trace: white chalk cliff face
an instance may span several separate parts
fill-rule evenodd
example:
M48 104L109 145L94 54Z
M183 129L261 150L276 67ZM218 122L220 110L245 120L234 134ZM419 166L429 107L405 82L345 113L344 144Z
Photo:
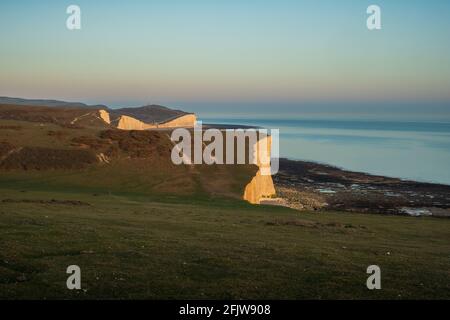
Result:
M244 192L243 199L253 204L260 204L261 200L272 197L276 195L276 191L273 183L272 176L266 173L270 173L270 158L272 143L272 136L267 136L257 141L256 145L254 147L257 151L259 155L257 163L259 169L256 174L250 182L245 188Z
M259 152L258 160L256 164L259 168L256 174L246 186L243 195L243 199L253 204L259 204L263 199L273 197L276 193L271 175L266 175L262 174L262 171L267 172L268 169L270 173L270 154L272 143L272 139L270 135L259 139L254 147L256 151L265 148L266 152ZM123 115L111 121L110 114L105 110L99 110L99 118L103 119L108 124L122 130L144 130L162 128L170 128L185 127L190 128L194 126L197 120L196 115L192 114L187 114L163 123L153 124L149 124L129 116Z
M104 110L99 110L99 117L108 124L110 124L111 123L110 118L110 116L108 112Z
M160 128L194 127L197 120L196 115L192 114L187 114L161 123L149 124L130 116L122 115L112 121L110 115L106 110L99 110L99 117L109 124L119 129L126 130L144 130Z
M115 126L119 129L126 130L145 130L153 128L156 128L156 126L148 124L129 116L123 115L122 115L114 122L118 124Z
M195 123L196 123L197 119L196 115L192 114L187 114L182 116L181 116L166 122L158 124L157 127L160 128L175 128L180 127L189 128L194 127Z

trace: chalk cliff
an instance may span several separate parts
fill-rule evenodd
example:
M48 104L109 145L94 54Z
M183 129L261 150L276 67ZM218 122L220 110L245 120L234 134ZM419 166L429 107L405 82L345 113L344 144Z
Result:
M257 161L256 165L258 165L259 169L256 174L250 182L245 188L244 192L243 199L253 204L259 204L264 198L268 198L272 197L276 195L276 193L272 178L270 174L270 158L272 143L272 136L266 136L259 139L254 148L258 154Z
M127 130L145 130L149 129L156 128L156 126L149 124L143 122L132 117L124 115L122 115L113 122L118 129Z
M126 130L144 130L162 128L167 128L188 127L186 128L194 127L197 119L195 114L187 114L183 115L158 123L147 123L133 117L125 115L121 115L116 118L112 120L110 114L105 110L99 110L99 117L105 121L106 123L110 124L119 129Z
M185 127L194 127L195 124L197 120L197 118L195 114L186 114L170 120L160 123L155 126L158 128L166 128Z
M111 122L109 113L105 110L102 109L98 111L99 113L99 117L108 124L112 123Z
M270 174L270 153L272 145L272 140L271 136L260 136L254 147L255 152L258 154L256 164L259 168L256 174L246 186L243 195L243 199L253 204L259 204L261 200L273 197L276 193L272 178ZM125 115L121 115L111 120L111 115L105 110L99 110L99 117L109 124L121 130L143 130L163 128L193 127L197 119L195 114L187 114L181 115L163 122L149 124L133 117Z

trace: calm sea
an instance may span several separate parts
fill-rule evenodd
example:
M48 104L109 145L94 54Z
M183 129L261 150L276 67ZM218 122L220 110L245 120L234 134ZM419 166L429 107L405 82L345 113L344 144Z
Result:
M287 158L301 160L306 160L329 164L350 170L420 181L450 184L450 122L411 122L364 120L335 120L313 119L304 120L282 119L234 119L202 118L204 123L238 124L259 126L267 128L280 129L280 155Z

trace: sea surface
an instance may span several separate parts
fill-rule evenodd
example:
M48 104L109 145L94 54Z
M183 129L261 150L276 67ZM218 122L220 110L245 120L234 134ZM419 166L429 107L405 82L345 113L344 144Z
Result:
M313 161L332 165L349 170L419 181L441 183L450 185L450 122L428 121L429 122L409 121L353 120L301 119L239 119L215 118L211 117L200 119L205 123L248 125L280 130L280 156L292 159Z

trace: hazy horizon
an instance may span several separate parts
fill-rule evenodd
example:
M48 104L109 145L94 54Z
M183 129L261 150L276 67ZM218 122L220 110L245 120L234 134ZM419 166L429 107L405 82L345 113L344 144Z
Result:
M219 118L239 120L240 119L307 119L366 120L399 121L419 121L450 122L450 103L444 102L437 102L423 103L419 102L397 103L369 103L365 102L357 103L353 102L349 103L287 103L265 102L258 103L232 102L227 103L207 102L186 102L137 101L125 102L119 102L110 104L100 100L93 100L83 99L79 100L67 99L63 97L32 97L26 96L14 97L3 94L0 90L0 97L4 97L35 100L56 100L75 103L83 103L89 105L104 105L112 109L138 107L149 105L160 105L171 108L196 113L200 119Z

